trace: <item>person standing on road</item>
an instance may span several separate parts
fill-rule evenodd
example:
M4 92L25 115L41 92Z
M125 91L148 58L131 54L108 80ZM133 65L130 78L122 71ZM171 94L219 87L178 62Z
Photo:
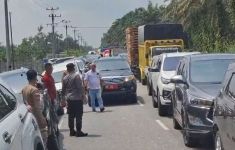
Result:
M91 99L91 103L92 111L95 112L96 110L95 101L97 98L99 106L100 107L100 111L103 112L105 109L103 103L103 101L101 95L101 86L102 80L101 82L101 77L97 71L96 73L96 66L95 64L91 64L90 66L91 68L85 75L85 86L87 90L88 88L90 99Z
M22 91L23 99L25 103L27 106L29 112L32 112L36 119L41 132L41 133L45 147L46 147L47 139L48 135L47 134L47 122L45 117L43 116L41 108L40 99L40 92L37 88L37 72L34 70L28 70L26 74L29 82L29 84L24 87Z
M66 100L68 105L67 109L68 116L68 120L70 131L70 136L74 136L81 137L89 135L87 133L83 133L81 129L82 129L82 125L83 107L83 101L86 97L85 96L85 92L84 88L83 83L79 75L75 73L75 65L72 63L70 63L66 65L68 74L63 78L62 87L62 97L64 102ZM77 131L74 130L74 119L76 119L76 129Z
M48 91L48 94L50 98L53 105L55 104L56 94L56 90L54 78L52 77L53 67L51 63L46 63L45 66L45 73L42 78L43 79L41 79L45 86Z

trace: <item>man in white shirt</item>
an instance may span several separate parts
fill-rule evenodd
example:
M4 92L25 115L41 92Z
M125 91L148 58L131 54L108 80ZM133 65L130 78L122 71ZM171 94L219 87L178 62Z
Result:
M104 109L103 101L101 95L101 77L99 73L97 72L96 71L96 66L95 64L91 64L91 68L85 75L85 87L88 89L90 98L91 99L91 103L92 111L95 112L96 110L95 101L97 98L99 106L100 107L100 111L103 112L105 108Z

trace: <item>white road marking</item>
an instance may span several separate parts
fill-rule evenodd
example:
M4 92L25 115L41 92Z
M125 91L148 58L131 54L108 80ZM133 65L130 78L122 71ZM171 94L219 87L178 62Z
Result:
M142 104L139 100L138 103L142 108L144 105L145 104Z
M167 131L170 130L162 121L158 120L155 121L163 128L163 129Z

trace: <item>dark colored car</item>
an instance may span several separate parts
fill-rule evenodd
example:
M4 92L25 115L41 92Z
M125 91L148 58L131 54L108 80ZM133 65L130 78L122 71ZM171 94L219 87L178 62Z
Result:
M104 102L104 103L115 98L121 99L121 98L127 101L135 103L137 102L137 97L136 93L137 85L136 80L134 76L126 59L118 57L108 57L106 58L101 58L95 61L94 63L96 64L97 72L99 72L104 82L103 88L102 95Z
M171 82L175 84L175 89L172 96L173 114L173 120L174 128L178 129L182 127L184 140L185 145L190 146L195 146L197 139L207 138L207 140L212 139L213 127L212 115L208 115L214 99L218 94L222 86L222 82L224 78L225 73L230 63L235 60L235 55L231 54L205 54L203 55L195 55L185 56L180 62L177 69L177 75L171 78Z
M226 71L225 79L223 83L223 87L219 94L218 95L215 100L214 107L214 115L213 119L214 125L214 131L215 139L214 137L215 143L215 149L218 150L231 150L235 148L235 63L231 63L229 67L227 73Z

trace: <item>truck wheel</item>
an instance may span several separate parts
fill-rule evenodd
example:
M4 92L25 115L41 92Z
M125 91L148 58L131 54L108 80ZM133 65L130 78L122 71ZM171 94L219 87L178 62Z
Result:
M157 108L158 106L157 102L155 100L156 95L155 92L151 86L152 90L152 100L153 108Z

